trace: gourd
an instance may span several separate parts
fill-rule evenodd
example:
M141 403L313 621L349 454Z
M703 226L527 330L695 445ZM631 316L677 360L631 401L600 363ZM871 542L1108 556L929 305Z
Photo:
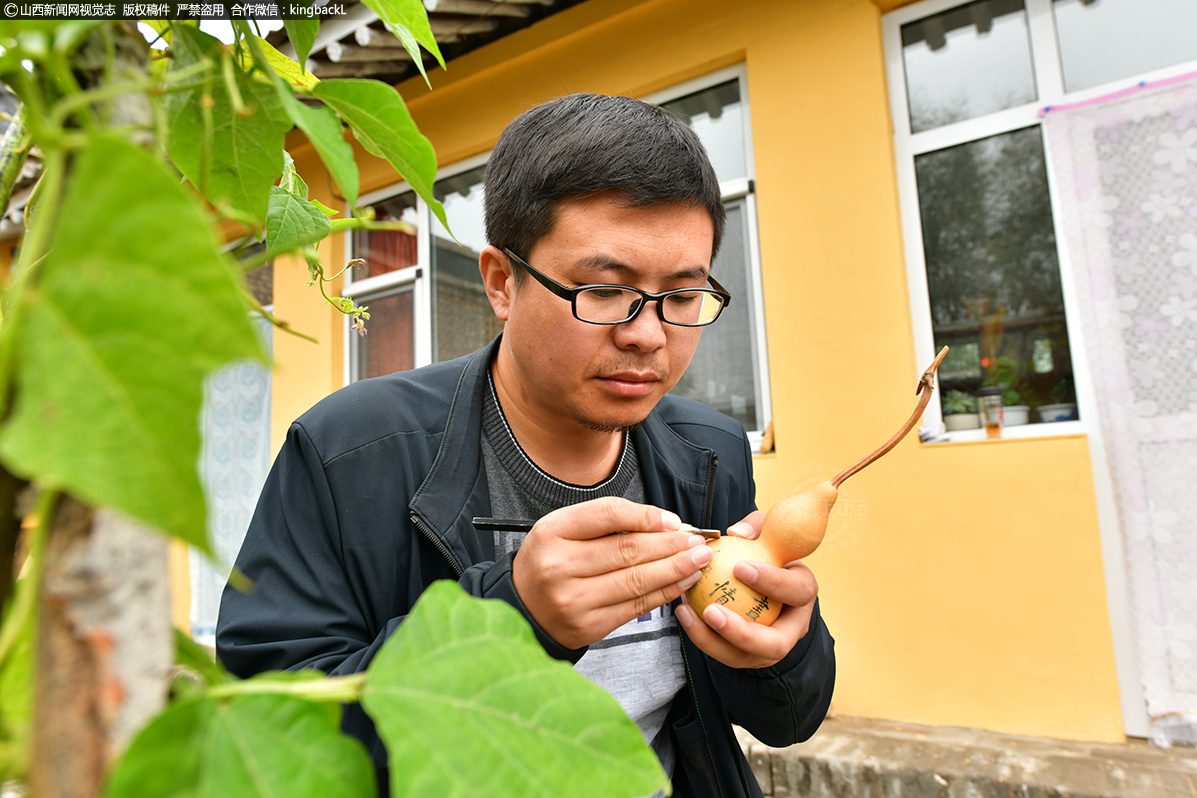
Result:
M699 581L686 592L687 601L700 616L709 604L718 603L752 621L769 626L781 612L781 603L763 595L739 580L732 573L735 564L745 560L763 562L780 567L808 556L819 546L825 535L830 514L837 499L839 486L847 479L892 449L918 422L933 392L935 372L949 349L945 346L921 377L915 390L919 397L914 413L896 434L880 447L831 479L780 499L767 513L760 536L754 540L728 535L707 542L713 553L711 561L702 570Z

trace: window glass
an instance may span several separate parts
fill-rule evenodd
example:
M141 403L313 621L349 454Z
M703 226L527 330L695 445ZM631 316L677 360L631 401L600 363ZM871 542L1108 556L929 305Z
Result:
M375 221L402 222L410 226L402 230L378 230L356 231L354 239L354 257L366 260L365 264L354 267L353 278L359 280L410 267L418 263L417 234L419 219L414 192L408 192L374 204Z
M433 282L434 356L437 361L444 361L471 353L487 343L502 330L502 323L494 314L485 293L479 269L479 253L487 244L484 219L483 166L439 180L434 187L434 194L443 204L453 237L435 217L431 217L432 244L431 267Z
M746 201L742 199L728 203L726 231L720 252L713 265L712 273L733 296L733 300L713 325L703 329L699 345L689 368L674 388L672 393L697 400L736 419L749 431L761 428L757 406L756 343L753 334L753 303L749 293L748 270L750 263L746 226Z
M942 396L955 389L974 395L983 384L1003 387L1003 404L1036 406L1072 401L1072 370L1040 127L1035 126L916 156L915 163L936 352L946 344L953 350L941 373Z
M245 273L246 281L251 293L260 305L267 307L273 304L273 261L250 270Z
M1197 3L1192 0L1054 0L1053 7L1066 89L1072 91L1197 58Z
M916 132L994 112L1037 100L1027 25L1027 16L1022 0L981 0L901 26L902 50L910 112L911 130Z
M410 284L389 295L371 297L362 301L367 307L371 317L367 323L368 335L358 338L355 348L356 364L355 379L380 376L413 368L415 364L414 345L413 301L414 293Z
M746 155L744 136L744 121L738 81L734 79L693 94L663 103L663 107L683 120L697 132L706 150L720 182L747 176Z

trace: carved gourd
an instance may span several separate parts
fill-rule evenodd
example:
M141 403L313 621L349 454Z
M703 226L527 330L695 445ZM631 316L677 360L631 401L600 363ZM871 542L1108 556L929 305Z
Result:
M736 578L732 572L735 564L747 559L780 567L803 558L815 551L825 537L829 517L838 497L838 488L845 480L892 449L918 422L933 392L935 372L949 349L945 346L920 379L916 391L920 396L914 412L901 429L882 446L831 479L782 498L767 513L760 536L753 541L728 534L706 543L713 551L713 558L703 570L699 581L686 592L686 600L700 616L709 604L718 603L752 621L769 625L780 615L781 603L759 593Z

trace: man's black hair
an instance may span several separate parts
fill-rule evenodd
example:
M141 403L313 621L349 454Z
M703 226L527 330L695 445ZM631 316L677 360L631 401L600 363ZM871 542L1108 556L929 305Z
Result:
M488 241L526 258L536 243L554 229L560 202L613 190L629 208L684 203L707 210L714 228L712 260L720 247L726 217L715 172L695 131L663 108L631 98L590 94L574 94L547 101L521 114L506 126L487 164L485 175L485 213ZM516 270L517 281L524 276L522 270Z

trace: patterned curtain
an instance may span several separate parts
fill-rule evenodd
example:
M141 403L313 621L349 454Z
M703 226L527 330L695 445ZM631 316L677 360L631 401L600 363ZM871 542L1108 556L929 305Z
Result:
M271 377L269 368L254 362L232 364L210 376L205 385L205 402L201 418L203 442L200 467L208 506L208 533L218 560L210 563L199 551L191 550L190 563L192 636L201 643L213 645L220 597L230 569L242 542L270 466L270 423ZM268 321L255 314L253 319L268 355L271 351L272 327Z
M1094 383L1097 416L1114 491L1126 566L1132 623L1153 741L1159 745L1197 744L1197 263L1197 261L1197 75L1071 107L1047 109L1043 122L1059 206L1063 243L1072 266L1088 365Z

